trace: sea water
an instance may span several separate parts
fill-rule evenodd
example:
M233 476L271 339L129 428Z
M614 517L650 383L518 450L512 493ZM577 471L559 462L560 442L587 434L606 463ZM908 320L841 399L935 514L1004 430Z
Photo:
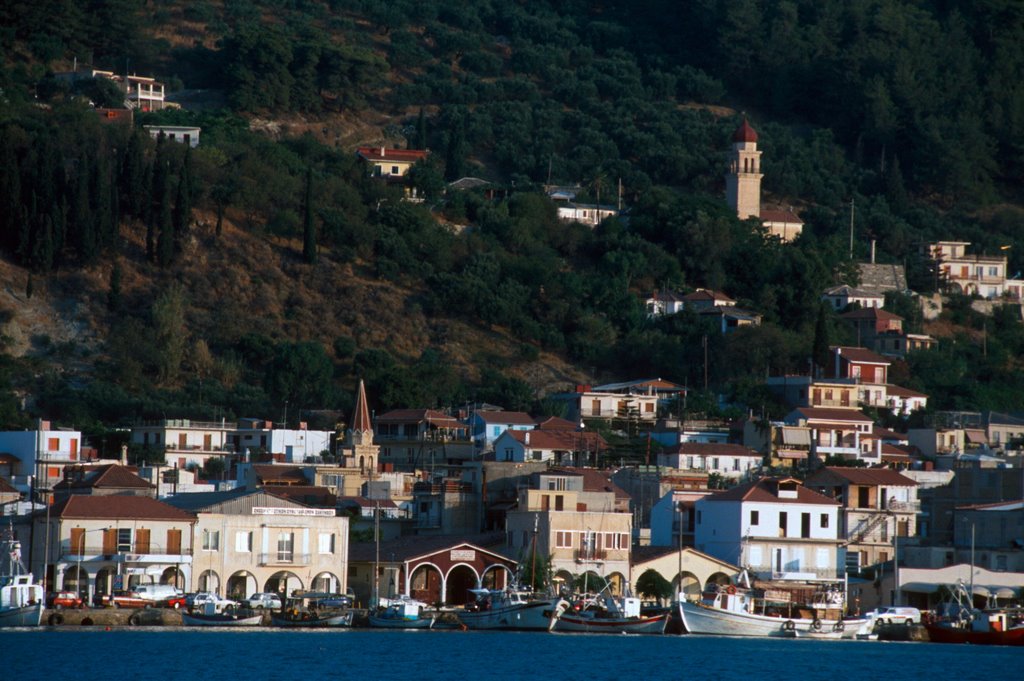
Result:
M591 681L637 679L811 681L871 679L983 681L1024 678L1024 649L1019 648L866 641L826 641L689 636L650 636L491 632L338 630L334 631L192 630L169 628L110 629L61 627L0 632L0 681L113 681L143 679L203 681L321 680L398 681L432 680L473 681L540 679Z

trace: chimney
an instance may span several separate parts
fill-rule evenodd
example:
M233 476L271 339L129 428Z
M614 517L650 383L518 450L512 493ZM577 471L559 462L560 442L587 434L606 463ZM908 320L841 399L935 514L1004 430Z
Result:
M529 431L525 431L527 432L524 432L524 444L527 446L531 445L530 444L530 435Z
M380 148L380 154L383 158L385 156L385 152L386 150L385 146L382 145Z

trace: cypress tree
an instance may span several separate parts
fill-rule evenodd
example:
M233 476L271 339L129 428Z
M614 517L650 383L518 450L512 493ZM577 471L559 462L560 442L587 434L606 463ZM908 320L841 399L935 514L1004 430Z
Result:
M816 321L812 349L813 361L817 368L817 375L820 377L828 365L831 353L827 320L827 309L825 304L820 304Z
M109 311L116 312L120 309L121 303L121 282L122 276L120 263L115 260L111 273L107 298L107 307Z
M21 208L21 185L19 168L12 144L8 137L4 136L0 141L0 237L5 247L12 248L16 245L11 242L12 237L19 232L16 228Z
M184 161L179 178L173 215L174 249L176 253L181 253L183 249L183 242L187 234L191 213L191 174L190 149L187 148Z
M175 246L174 224L169 194L171 180L168 168L164 167L162 171L162 178L161 197L157 217L158 232L157 239L157 263L162 267L167 267L173 262Z
M417 148L422 150L427 149L427 128L424 110L421 106L418 116L416 130L416 138Z
M303 253L304 261L310 264L315 264L317 260L317 251L316 232L314 222L312 200L313 202L312 187L312 166L307 168L305 192L304 231Z

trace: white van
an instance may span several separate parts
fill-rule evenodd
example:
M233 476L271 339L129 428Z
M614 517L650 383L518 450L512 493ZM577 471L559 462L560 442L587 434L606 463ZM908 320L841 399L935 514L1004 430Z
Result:
M920 624L921 620L921 613L919 609L911 607L904 607L891 606L877 608L872 614L875 621L887 624Z
M172 585L150 584L145 584L135 587L134 592L142 599L155 602L183 596L182 592Z

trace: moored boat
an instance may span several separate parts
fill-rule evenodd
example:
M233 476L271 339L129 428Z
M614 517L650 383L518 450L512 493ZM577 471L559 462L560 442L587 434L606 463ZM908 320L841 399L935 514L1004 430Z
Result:
M668 610L646 615L641 614L639 598L629 597L617 598L606 596L602 600L593 599L582 603L577 607L571 607L561 614L554 626L555 632L654 634L663 634L667 625L670 614Z
M399 629L431 629L436 619L436 614L425 612L427 605L414 599L395 599L388 601L382 601L381 608L368 615L369 622L372 627Z
M258 626L262 624L263 614L238 613L234 611L208 614L182 612L182 624L186 626L217 627L235 627Z
M342 612L312 612L306 611L295 613L289 612L279 613L275 612L271 616L271 626L286 628L324 628L351 627L353 619L353 612L349 610Z
M687 633L733 636L784 637L828 633L838 633L837 638L853 638L870 623L869 618L842 618L840 607L823 607L797 608L795 617L791 609L786 613L767 610L764 597L758 598L754 589L737 589L734 585L726 588L710 590L703 593L700 601L679 601L679 611ZM805 617L802 613L813 613L813 617ZM842 604L828 603L829 606Z
M45 600L45 592L43 586L33 582L32 574L24 570L21 560L20 543L14 540L9 533L0 544L4 563L0 578L0 627L40 626Z
M558 596L539 596L527 591L512 589L500 590L470 589L476 599L457 614L459 620L467 629L489 629L551 631L558 618L568 607L568 602Z

